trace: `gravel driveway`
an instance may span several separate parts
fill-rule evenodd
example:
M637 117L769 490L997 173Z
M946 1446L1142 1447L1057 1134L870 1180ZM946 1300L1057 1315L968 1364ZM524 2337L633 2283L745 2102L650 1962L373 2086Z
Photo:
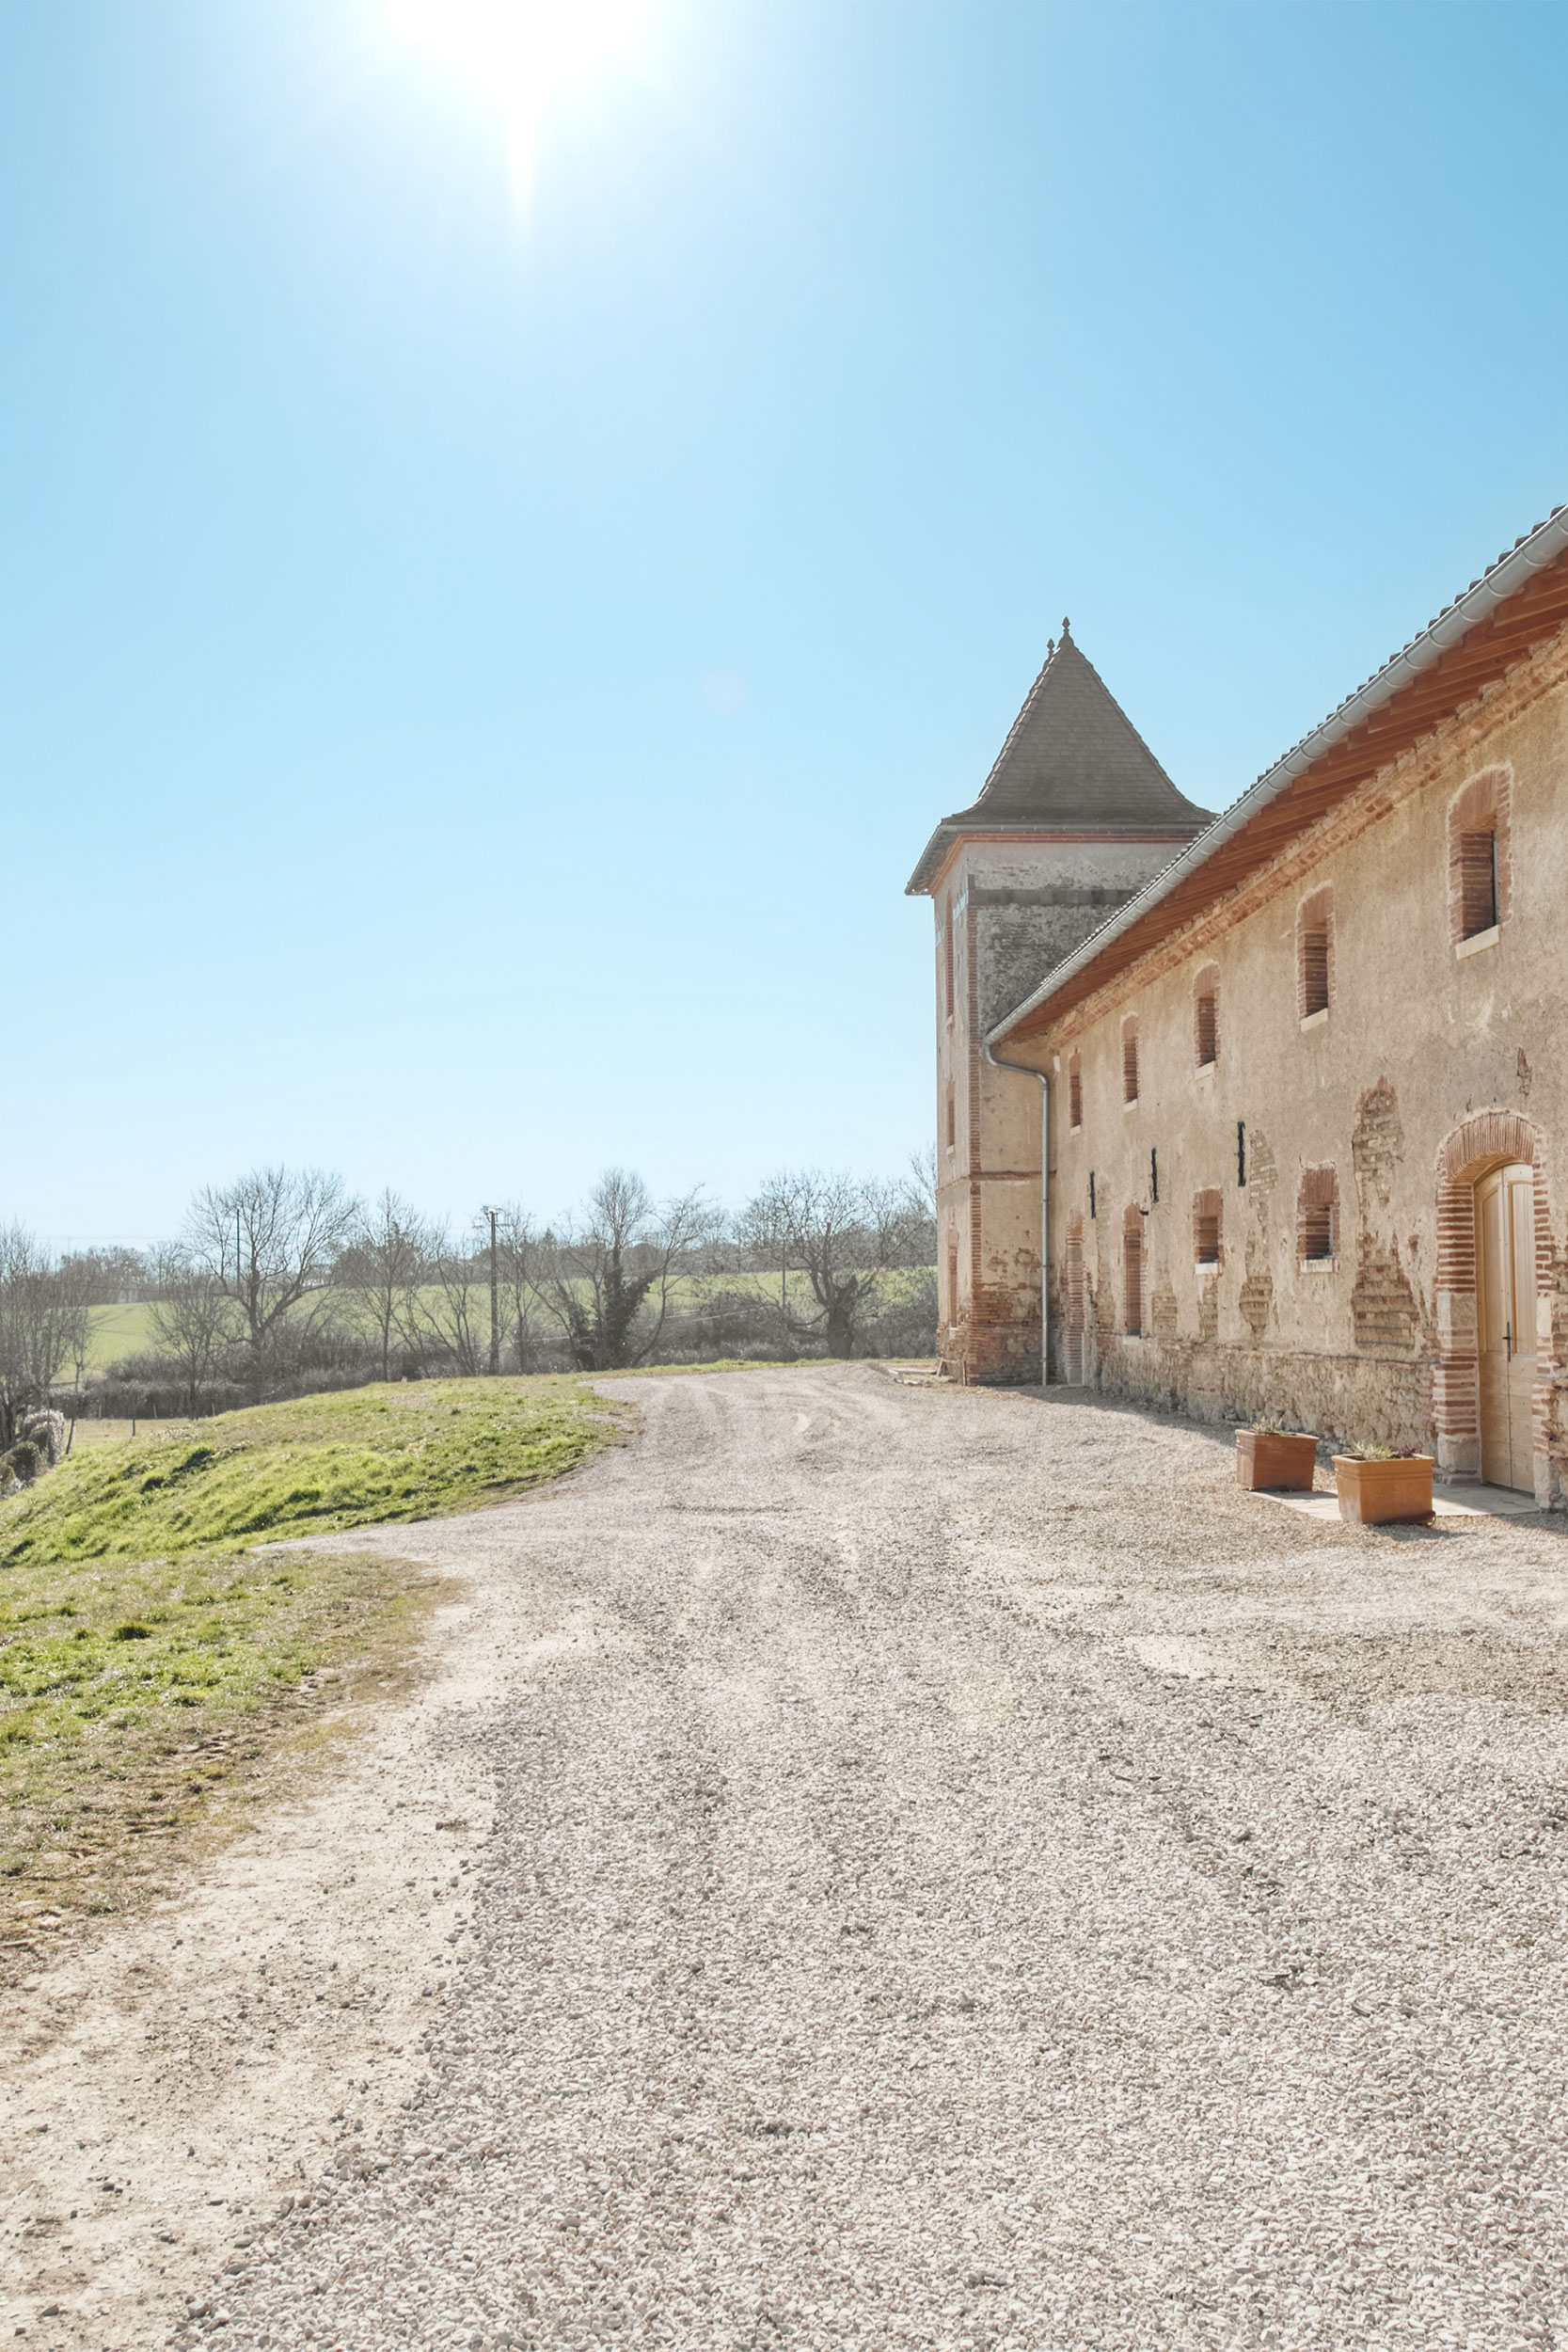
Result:
M1319 1526L1235 1489L1227 1440L1095 1402L899 1387L873 1367L816 1367L616 1384L646 1418L632 1444L517 1510L420 1530L420 1554L447 1565L505 1529L515 1572L550 1597L562 1631L552 1659L467 1737L494 1780L494 1830L470 1854L468 1915L428 2032L428 2075L393 2128L344 2140L332 2180L245 2250L179 2341L265 2345L1013 2346L1549 2344L1568 2341L1563 2227L1568 1758L1560 1659L1568 1540L1551 1525L1475 1520L1391 1534Z

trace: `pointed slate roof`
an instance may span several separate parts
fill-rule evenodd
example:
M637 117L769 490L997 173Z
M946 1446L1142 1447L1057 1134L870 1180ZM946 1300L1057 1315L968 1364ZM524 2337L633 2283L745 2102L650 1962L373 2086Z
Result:
M1053 644L977 799L970 807L942 819L906 889L911 896L927 892L955 842L966 834L1018 832L1160 835L1185 841L1210 821L1210 816L1179 791L1069 634L1066 620L1061 638Z

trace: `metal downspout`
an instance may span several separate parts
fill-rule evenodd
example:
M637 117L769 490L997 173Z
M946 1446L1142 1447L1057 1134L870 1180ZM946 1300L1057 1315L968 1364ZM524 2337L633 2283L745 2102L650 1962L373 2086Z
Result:
M983 1048L987 1059L994 1068L1012 1071L1037 1079L1041 1087L1040 1144L1040 1384L1043 1390L1049 1382L1050 1306L1049 1301L1049 1133L1050 1074L1026 1064L1006 1060L995 1053L988 1041Z

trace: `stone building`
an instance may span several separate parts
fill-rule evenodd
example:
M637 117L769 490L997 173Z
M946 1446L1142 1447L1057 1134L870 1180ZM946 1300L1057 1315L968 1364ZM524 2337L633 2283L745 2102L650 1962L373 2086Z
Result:
M1071 638L1066 620L975 803L938 824L907 890L932 896L936 911L939 1315L943 1360L964 1380L1038 1379L1040 1356L1038 1089L999 1066L986 1051L986 1034L1048 972L1118 909L1210 820L1177 789Z
M1044 1338L1052 1377L1174 1403L1213 1418L1273 1413L1342 1440L1435 1444L1442 1470L1521 1487L1561 1506L1568 1479L1568 1217L1558 1164L1568 1131L1568 510L1558 510L1076 946L1049 948L1010 1008L979 1029L1006 1134L1042 1123L1049 1178L1015 1186L1018 1235L1033 1215L1034 1262L1016 1245L1009 1271L977 1261L1012 1305L985 1301L986 1322L1024 1324L1041 1311L1037 1267L1045 1261ZM966 1331L962 1267L943 1296L968 1377L999 1375ZM939 898L939 1034L946 985ZM939 1123L950 1067L939 1057Z

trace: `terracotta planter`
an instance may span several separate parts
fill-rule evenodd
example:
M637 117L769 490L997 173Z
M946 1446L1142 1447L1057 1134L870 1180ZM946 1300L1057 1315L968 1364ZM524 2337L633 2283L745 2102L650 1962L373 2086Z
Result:
M1430 1521L1433 1516L1433 1456L1382 1460L1364 1460L1335 1455L1334 1462L1340 1517L1347 1522L1366 1525L1404 1521Z
M1236 1464L1238 1483L1245 1490L1312 1490L1318 1439L1314 1435L1264 1433L1238 1430Z

